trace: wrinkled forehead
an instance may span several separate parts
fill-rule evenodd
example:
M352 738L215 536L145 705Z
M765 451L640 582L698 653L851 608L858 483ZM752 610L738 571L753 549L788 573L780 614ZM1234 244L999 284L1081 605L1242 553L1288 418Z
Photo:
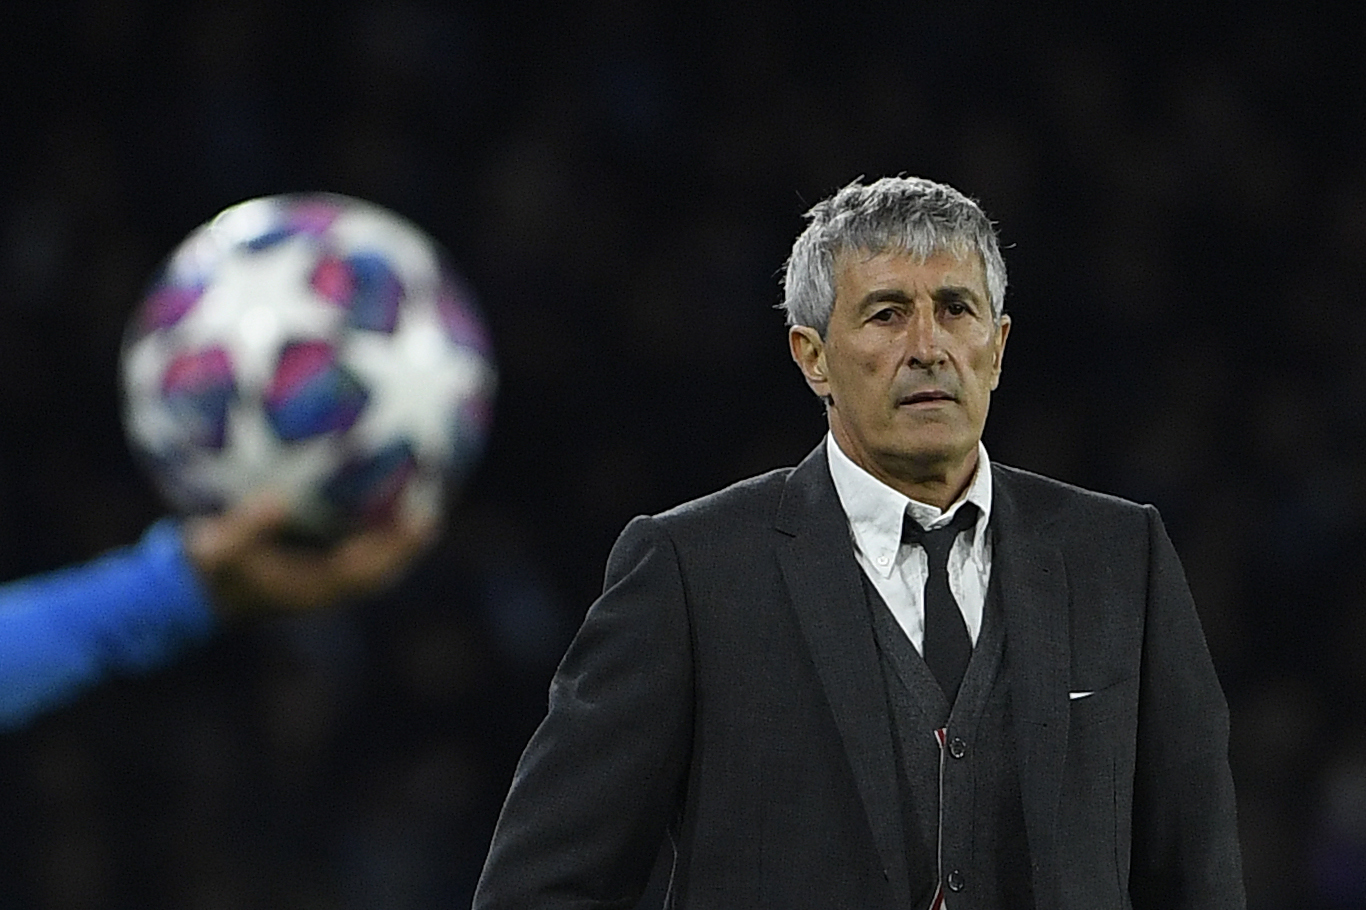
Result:
M904 280L913 274L918 281L925 281L935 286L951 285L968 287L985 302L990 302L984 257L969 240L922 250L893 246L883 248L851 247L834 252L832 263L832 278L837 289L854 277L863 282L875 279L882 281Z

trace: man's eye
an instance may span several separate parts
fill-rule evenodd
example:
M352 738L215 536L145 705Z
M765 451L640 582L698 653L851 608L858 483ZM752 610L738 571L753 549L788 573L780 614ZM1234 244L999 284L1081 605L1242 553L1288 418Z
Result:
M889 322L895 317L896 311L890 308L886 308L872 313L871 320L875 322L880 322L884 323Z
M966 304L959 301L949 301L944 304L944 308L947 313L954 316L961 316L970 313L970 309Z

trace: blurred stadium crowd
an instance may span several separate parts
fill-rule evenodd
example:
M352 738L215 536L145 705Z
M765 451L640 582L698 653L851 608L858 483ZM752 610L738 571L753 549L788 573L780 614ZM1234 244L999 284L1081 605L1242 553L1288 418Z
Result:
M114 684L0 741L0 906L39 908L435 908L467 903L514 760L540 714L554 662L597 588L608 547L624 521L800 457L821 437L824 416L786 356L776 277L806 205L859 175L911 172L950 182L982 200L1006 241L1015 329L986 439L993 458L1159 506L1183 556L1230 701L1250 908L1320 910L1366 907L1366 574L1358 555L1366 539L1366 111L1365 14L1238 4L1138 6L958 3L917 11L899 3L701 4L243 0L63 0L7 4L0 14L0 93L4 106L0 225L0 577L14 578L132 541L162 508L123 445L115 378L122 326L157 262L184 234L228 204L265 193L323 188L371 199L416 220L446 244L482 298L501 356L502 386L491 444L436 553L382 602L232 631L167 673Z

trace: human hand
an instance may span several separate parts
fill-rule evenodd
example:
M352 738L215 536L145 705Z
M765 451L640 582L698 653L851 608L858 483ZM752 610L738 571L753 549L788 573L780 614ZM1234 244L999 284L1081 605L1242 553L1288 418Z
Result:
M211 592L215 607L226 616L241 616L264 611L299 611L320 608L372 594L397 581L437 536L437 521L397 518L388 523L357 531L329 545L303 545L287 541L283 536L289 517L285 506L273 498L256 498L218 514L187 519L182 530L186 554Z

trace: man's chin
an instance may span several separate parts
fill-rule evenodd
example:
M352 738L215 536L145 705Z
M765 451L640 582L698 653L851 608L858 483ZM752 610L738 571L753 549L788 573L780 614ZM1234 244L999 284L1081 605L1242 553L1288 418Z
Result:
M976 441L954 440L928 441L900 448L890 454L889 463L895 466L900 474L909 478L945 478L975 468L977 452Z

